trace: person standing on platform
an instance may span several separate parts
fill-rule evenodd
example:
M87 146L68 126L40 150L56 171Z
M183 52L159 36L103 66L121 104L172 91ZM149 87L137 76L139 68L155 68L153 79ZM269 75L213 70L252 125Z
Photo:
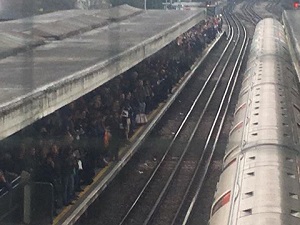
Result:
M120 160L119 159L119 152L121 144L122 138L122 131L120 128L120 122L119 114L115 112L114 116L109 117L107 120L108 127L111 133L111 136L108 148L109 148L109 152L111 160L116 161Z
M73 203L72 202L72 201L74 197L74 174L75 166L76 162L72 153L73 153L72 149L71 147L67 147L63 150L62 159L62 168L61 172L63 191L63 204L66 206Z
M129 141L129 135L131 124L131 118L130 114L132 114L132 109L128 102L126 102L124 106L122 108L121 115L122 125L123 127L126 140Z
M12 189L11 185L6 179L3 171L1 169L0 171L0 195L1 195L7 191L11 190Z

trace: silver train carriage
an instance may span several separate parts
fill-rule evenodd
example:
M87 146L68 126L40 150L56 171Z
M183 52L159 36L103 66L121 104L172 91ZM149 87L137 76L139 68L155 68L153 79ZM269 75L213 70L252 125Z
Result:
M255 31L245 74L243 79L242 86L234 115L234 119L223 161L223 170L216 189L215 199L211 209L209 225L300 225L300 190L299 181L300 159L299 155L300 149L299 141L300 127L300 96L297 77L289 55L283 27L278 21L268 18L258 23Z

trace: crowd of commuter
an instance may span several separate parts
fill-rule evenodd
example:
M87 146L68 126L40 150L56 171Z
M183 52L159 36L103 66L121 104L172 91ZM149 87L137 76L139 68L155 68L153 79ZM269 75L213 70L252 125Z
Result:
M147 123L147 115L161 103L167 99L173 88L188 70L207 44L213 40L220 29L221 19L213 18L199 24L180 36L167 46L158 52L122 74L88 94L60 109L0 143L0 187L11 189L4 176L9 176L11 181L14 176L19 176L23 170L30 174L32 181L48 182L53 185L56 202L56 207L71 204L77 198L76 193L82 191L81 187L92 183L97 168L105 167L109 161L118 161L120 147L128 143L131 136L140 125Z

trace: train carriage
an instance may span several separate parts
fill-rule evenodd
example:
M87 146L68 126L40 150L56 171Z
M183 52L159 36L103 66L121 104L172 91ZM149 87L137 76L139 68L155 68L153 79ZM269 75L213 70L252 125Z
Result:
M232 128L229 134L229 141L225 152L223 170L218 183L214 201L211 211L210 225L255 225L289 225L300 224L300 197L299 174L300 160L299 156L300 148L299 142L300 126L300 97L297 77L289 55L282 25L276 20L269 18L258 23L254 35L246 70L234 117Z

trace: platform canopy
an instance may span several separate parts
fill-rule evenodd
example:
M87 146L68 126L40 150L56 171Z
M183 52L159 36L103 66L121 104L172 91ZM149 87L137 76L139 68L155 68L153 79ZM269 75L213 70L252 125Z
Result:
M149 10L145 11L125 5L120 7L102 10L94 10L90 11L78 10L61 11L25 19L0 23L0 81L0 140L5 138L100 86L138 63L159 50L180 35L201 21L205 19L205 11Z

